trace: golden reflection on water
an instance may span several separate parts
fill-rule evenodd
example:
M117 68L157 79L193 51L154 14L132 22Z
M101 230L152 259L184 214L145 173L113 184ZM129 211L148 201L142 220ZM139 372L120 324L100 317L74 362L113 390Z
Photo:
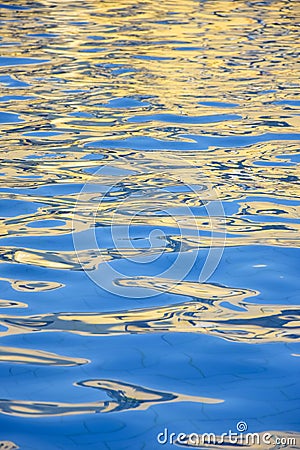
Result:
M154 405L173 402L184 402L189 401L201 403L213 404L222 403L224 400L218 399L185 395L154 390L126 383L109 380L87 380L75 384L78 386L83 386L95 388L105 392L111 400L77 404L57 402L42 402L6 400L0 400L0 411L5 414L9 414L26 417L37 417L70 415L100 413L107 413L123 411L134 409L137 410L145 410Z
M9 441L0 441L0 449L3 450L15 450L19 449L19 446L14 443L15 442Z
M237 289L185 281L175 284L173 280L149 278L134 278L130 279L119 280L119 284L125 286L145 287L163 292L167 291L178 295L191 297L192 301L165 306L106 313L57 313L32 316L0 316L0 323L8 330L1 332L3 336L7 335L22 334L37 332L67 332L82 335L103 335L140 334L158 332L190 332L206 334L237 342L258 343L275 342L300 342L300 306L287 305L257 304L248 302L244 299L258 294L254 291Z
M82 358L74 358L63 356L48 352L31 349L18 348L6 347L0 347L0 362L20 363L27 364L49 365L62 366L72 366L84 364L88 363L89 361Z

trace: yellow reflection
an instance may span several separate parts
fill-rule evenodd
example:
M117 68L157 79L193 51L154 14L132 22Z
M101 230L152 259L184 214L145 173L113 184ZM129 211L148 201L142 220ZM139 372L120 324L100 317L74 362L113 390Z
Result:
M20 302L12 300L6 300L0 299L0 308L27 308L28 306L26 303L22 302Z
M1 58L13 58L8 67L0 66L0 101L9 116L2 125L2 140L0 144L0 201L9 206L0 217L0 262L52 270L75 271L96 269L105 261L175 252L181 247L181 251L190 252L210 247L258 245L299 248L299 206L293 205L299 196L297 156L299 152L299 76L297 39L299 8L296 1L261 2L255 7L246 0L203 2L146 0L138 4L132 0L87 0L74 6L70 1L41 0L41 8L24 0L17 3L28 8L17 12L6 8L1 33ZM244 301L257 292L186 282L175 284L172 280L149 279L145 277L118 281L129 288L149 288L192 297L192 301L153 308L98 314L48 314L37 316L1 316L9 334L52 330L91 335L160 332L197 332L248 343L299 340L298 308L290 305L260 305ZM166 239L156 248L130 247L131 242L123 248L88 248L79 252L61 250L59 240L95 228L129 224L134 232L140 227L158 227L165 231ZM62 284L55 281L29 281L1 278L19 292L40 292L60 288ZM217 198L230 209L225 218L218 215L207 218L204 205ZM0 300L1 307L26 307L26 303ZM96 189L78 198L77 194L86 182ZM37 59L36 64L23 63L14 58L27 58L29 54ZM226 241L218 236L211 239L212 232L228 235ZM43 250L44 237L53 245ZM187 215L185 207L193 208L193 218ZM114 189L107 196L103 194L107 186ZM106 166L116 171L97 172ZM196 184L198 189L185 189Z

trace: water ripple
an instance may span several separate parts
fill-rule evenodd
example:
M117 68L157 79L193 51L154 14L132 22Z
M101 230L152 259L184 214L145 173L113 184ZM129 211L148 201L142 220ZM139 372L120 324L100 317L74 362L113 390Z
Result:
M2 418L0 448L64 449L83 448L100 449L155 448L156 425L188 422L189 430L198 419L219 433L228 418L247 419L258 432L275 429L299 431L295 376L299 353L298 261L299 257L299 165L300 111L298 50L300 9L298 0L258 1L202 1L113 0L72 2L53 0L4 2L0 6L1 37L0 76L0 233L1 413L20 417ZM124 411L122 423L104 422L83 421L80 414ZM175 394L187 388L196 393L200 378L209 390L211 398ZM42 422L45 428L35 424L35 417L75 415L71 422ZM74 385L96 388L108 393L109 400L93 401L94 390L73 389L74 380L87 380ZM213 417L203 404L200 410L193 403L215 403ZM143 410L143 420L137 425L133 410ZM107 438L106 428L122 430ZM160 386L161 390L142 388L143 384ZM208 277L200 278L207 260ZM31 418L24 431L22 417ZM114 380L132 380L132 384Z

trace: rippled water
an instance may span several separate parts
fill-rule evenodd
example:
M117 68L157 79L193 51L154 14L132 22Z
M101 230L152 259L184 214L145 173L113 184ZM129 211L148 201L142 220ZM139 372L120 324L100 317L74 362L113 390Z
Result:
M250 431L296 438L284 447L300 449L299 372L299 219L298 184L300 122L299 67L299 31L300 5L298 1L156 1L48 1L10 0L0 4L0 120L1 124L0 211L1 314L0 319L0 449L146 449L175 448L180 443L159 445L157 433L225 433L244 420Z

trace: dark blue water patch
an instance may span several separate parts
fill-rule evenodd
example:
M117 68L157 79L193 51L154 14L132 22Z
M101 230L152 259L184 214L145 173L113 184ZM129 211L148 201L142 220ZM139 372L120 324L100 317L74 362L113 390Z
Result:
M29 180L34 179L32 180L37 179L41 179L44 177L41 175L34 175L28 174L30 175L19 175L15 177L17 178Z
M221 122L229 120L235 120L242 119L242 116L234 114L224 114L204 116L186 116L182 115L162 114L154 114L152 115L143 115L130 117L127 121L130 122L134 122L141 123L145 122L156 121L170 123L196 124L210 123Z
M202 101L197 104L205 106L210 106L220 108L230 108L239 107L240 105L235 103L225 102L218 102L206 101Z
M273 203L274 205L266 206L266 210L271 209L274 220L284 221L285 215L279 214L282 208L282 206L286 205L299 206L299 201L295 200L277 199L270 197L247 196L246 198L241 201L241 199L222 202L222 206L226 217L236 214L240 211L241 205L242 204L251 206L252 202L263 202ZM205 205L198 207L190 207L191 212L195 215L206 215L205 209ZM239 217L247 217L252 220L255 220L256 215L246 216L247 210L245 210L239 213ZM264 216L264 212L263 209L257 217L263 217L263 222L267 217L267 219L273 217L269 214ZM210 211L210 216L213 217L214 213ZM294 219L287 219L290 220L296 220Z
M63 90L62 92L67 93L71 93L69 94L76 93L82 93L87 92L87 89L71 89L67 90Z
M6 95L8 96L4 96L0 97L0 102L20 101L30 100L32 99L36 99L36 97L32 96L20 96Z
M4 124L17 123L24 122L24 120L20 119L17 113L12 113L4 112L0 111L0 123Z
M132 246L136 248L147 248L151 246L149 242L148 238L153 230L159 230L161 235L180 235L179 228L174 221L174 226L166 227L168 226L155 225L151 226L145 225L140 225L130 226L128 232L129 240L127 237L126 226L115 223L112 228L106 224L102 225L100 219L96 222L95 235L99 248L107 248L112 249L116 247L115 241L122 247ZM48 251L52 250L56 252L63 251L74 251L73 237L71 229L69 234L57 235L49 233L42 236L32 236L25 234L21 236L8 236L2 237L1 242L6 246L11 245L20 248L22 247ZM163 239L155 239L155 247L164 247L168 245L166 241ZM39 221L38 214L35 219L38 225L43 227L43 221ZM61 221L59 219L51 221L52 226L56 226ZM83 231L80 236L83 240L85 235L89 236L89 231ZM202 237L205 235L210 236L209 232L201 232ZM154 270L153 275L158 269L154 266L148 269Z
M212 146L228 148L233 147L243 147L261 142L280 141L296 141L300 140L300 134L290 134L284 133L280 134L272 133L264 133L266 134L255 136L251 135L247 136L230 136L222 137L218 136L214 137L210 136L188 135L183 135L180 137L194 140L194 143L182 141L165 141L145 136L133 137L115 140L105 140L90 142L84 145L84 147L93 148L109 148L141 150L205 150Z
M49 235L32 236L25 234L21 236L17 236L5 237L0 240L4 246L17 248L20 249L24 249L25 248L34 251L43 251L50 252L52 251L56 253L74 251L74 246L72 237L71 230L69 234L57 235L50 235L51 229L49 231ZM24 263L26 267L30 270L31 264ZM53 277L56 277L55 272L53 272ZM57 269L61 270L65 271L65 269Z
M95 116L93 114L84 112L83 110L82 112L78 112L70 113L69 116L79 118L94 118Z
M93 47L95 48L80 49L80 52L83 53L96 53L103 52L109 50L105 47Z
M11 76L7 75L0 75L0 83L2 83L6 85L11 88L18 88L27 87L31 85L27 83L19 80ZM1 56L0 58L1 60Z
M100 105L107 108L116 108L127 109L131 108L148 107L150 103L136 99L132 97L124 97L122 98L117 98L110 100L108 103Z
M84 138L87 135L83 133L85 133L82 129L78 128L78 129L74 127L77 126L82 127L83 125L86 127L105 127L114 125L115 123L112 116L112 118L107 120L106 122L102 121L101 122L97 121L87 120L83 121L75 120L69 122L70 124L74 126L73 128L72 126L72 132L78 134L84 134Z
M96 41L100 40L104 40L105 38L102 36L87 36L87 39L96 40Z
M14 57L1 57L0 55L0 66L18 66L34 64L41 64L49 62L49 60L43 59L28 58Z
M249 195L244 198L243 201L244 203L253 202L269 202L277 204L296 206L300 204L298 199L292 199L280 198L269 196L270 197L260 196L254 193L253 195ZM239 202L242 200L233 200L233 202ZM223 206L227 206L226 205L227 202L224 202Z
M83 171L88 174L97 174L97 172L103 167L101 166L95 166L97 167L85 168L84 167Z
M50 159L48 158L54 159L58 159L65 158L67 155L63 153L45 153L41 155L32 154L27 156L26 155L24 159L28 160L45 159Z
M174 50L179 51L202 51L206 49L203 47L199 47L187 46L183 47L185 46L181 47L173 47Z
M234 311L248 312L247 311L247 309L243 307L238 306L226 301L222 301L224 302L220 302L220 306L225 307Z
M118 148L140 150L174 150L172 149L181 150L195 150L200 148L199 144L190 143L177 141L164 141L146 136L138 136L140 137L135 137L116 140L104 140L100 141L90 142L84 145L84 147L91 148ZM201 148L203 149L207 148L207 144Z
M2 387L1 398L8 398L7 391L15 393L13 398L50 401L59 401L63 388L68 392L62 397L75 402L96 401L107 397L97 390L72 386L72 382L87 379L105 378L134 383L154 389L225 399L224 403L217 405L206 405L187 403L160 404L144 411L130 411L119 414L79 416L47 418L39 421L39 429L36 433L36 420L1 415L1 426L20 446L38 448L42 441L46 450L57 448L87 448L94 450L107 448L104 442L108 442L109 448L116 450L132 448L132 439L150 444L146 449L174 448L174 445L157 445L156 435L166 427L173 432L213 432L219 434L235 428L236 422L242 419L247 421L251 429L264 431L274 429L274 421L272 393L279 388L287 374L292 383L297 382L297 358L292 359L282 344L260 346L232 343L205 336L169 333L165 335L132 336L101 339L101 359L106 365L93 363L67 371L62 368L49 368L49 374L44 370L13 371L12 377L2 365L1 378L7 379L8 387ZM99 340L91 337L80 338L74 335L73 343L79 355L93 360L99 353ZM290 426L291 412L285 415L285 410L289 409L289 399L279 392L281 402L275 420L281 423L280 429ZM56 393L54 384L47 389L48 379L57 372L61 387ZM66 348L70 339L59 332L56 348ZM27 339L34 339L37 349L41 333L36 336L28 335ZM25 382L28 387L25 394L21 389ZM56 337L46 332L50 340ZM143 425L140 429L141 413L143 417ZM243 406L249 403L249 410ZM68 373L72 373L73 381ZM82 355L82 349L87 353ZM223 357L220 363L220 353Z
M82 373L82 366L71 367L69 371L66 371L67 367L51 366L47 365L38 367L30 364L26 365L17 364L12 364L10 368L7 365L1 364L0 369L1 378L5 374L9 379L8 388L11 388L11 380L14 379L18 385L15 391L16 398L33 400L34 398L38 398L42 401L54 401L50 399L56 398L58 402L59 402L64 390L65 390L68 382L71 387L74 382L74 376L80 380L84 379L84 370ZM22 384L21 380L23 376L23 383L26 384L36 376L37 380L37 383L41 388L47 378L47 371L49 377L57 375L61 383L54 390L54 386L50 382L48 387L44 389L44 392L37 393L34 387L30 392L22 393L21 386L18 384ZM65 394L68 402L85 401L82 399L83 391L77 388L70 388ZM88 389L86 393L89 402L95 397L96 392L92 389ZM98 398L99 400L106 397L104 393L98 392ZM26 348L26 342L22 341L20 347ZM60 353L60 348L53 349L54 353ZM7 394L3 397L3 391L1 391L1 399L8 398Z
M57 219L53 219L55 220L37 220L33 222L29 223L28 222L28 227L33 228L51 228L55 227L64 226L65 225L65 221Z
M299 303L299 291L298 280L300 249L294 248L260 245L243 245L245 246L228 247L224 249L223 256L216 270L208 281L211 283L219 283L223 285L237 288L241 287L255 291L259 294L247 299L247 302L263 304L283 304L290 305ZM197 276L197 268L193 268L190 276Z
M125 258L120 258L112 260L109 264L117 273L121 273L123 277L131 277L134 273L136 277L141 276L158 277L172 266L177 259L180 251L179 248L171 252L164 252L160 250L154 253L150 254L146 250L143 255L141 251L138 256L137 262L135 262ZM145 289L137 286L131 291L134 293L140 290L140 292L145 292ZM199 254L200 259L204 258L204 253L200 249ZM124 295L130 297L130 293L127 292L122 288ZM104 280L103 284L109 286L110 280ZM155 257L155 265L148 261L153 260ZM99 267L99 273L101 273L101 267ZM147 293L148 289L146 289Z
M300 163L300 153L298 153L296 154L289 155L285 154L276 156L277 158L288 159L293 163Z
M249 215L245 214L241 217L246 220L250 220L250 222L258 223L262 223L264 224L263 228L271 233L272 233L272 230L292 230L297 233L297 229L294 228L293 225L294 224L300 223L300 218L285 217L283 214L279 215L281 211L279 206L277 210L278 211L276 216L276 208L272 209L272 215L263 213L265 212L261 210L259 215ZM228 228L228 233L230 230ZM277 223L280 222L280 224ZM299 202L298 205L299 207ZM246 222L245 225L246 227Z
M300 141L300 133L265 133L260 135L254 135L224 136L219 136L213 137L209 136L189 135L182 135L182 137L192 139L199 143L207 141L210 145L224 147L244 147L250 145L256 144L261 142L282 141Z
M89 160L93 161L105 159L106 157L105 155L101 154L94 153L90 153L88 154L87 154L80 159L85 160Z

